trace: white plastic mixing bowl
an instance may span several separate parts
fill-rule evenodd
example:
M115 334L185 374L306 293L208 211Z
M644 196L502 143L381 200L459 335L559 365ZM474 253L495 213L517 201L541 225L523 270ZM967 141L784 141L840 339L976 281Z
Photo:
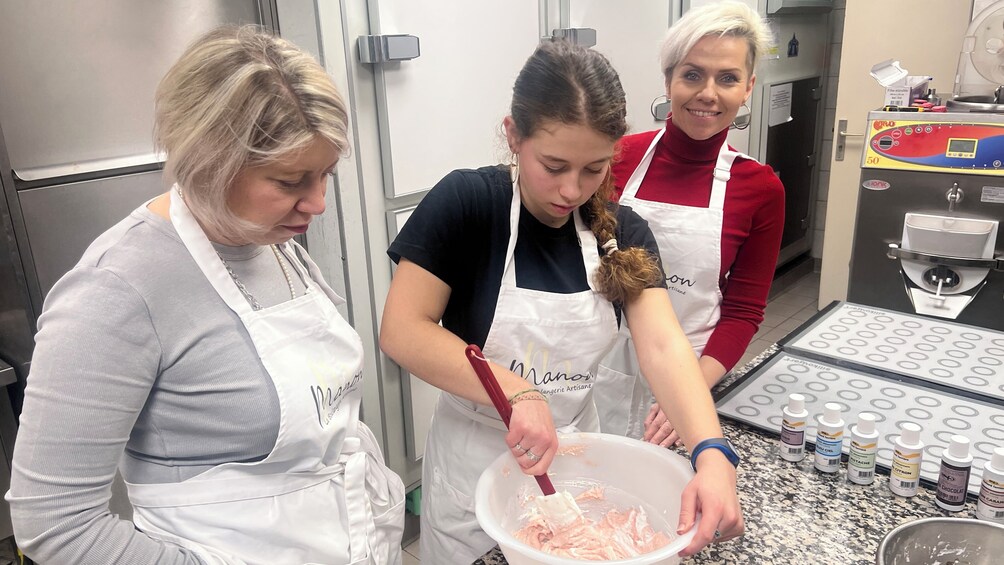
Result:
M569 485L597 483L607 486L608 495L614 500L618 489L644 502L649 512L649 523L655 525L662 522L670 527L669 535L674 536L680 510L681 493L694 475L689 461L671 450L625 437L596 433L580 433L560 436L561 451L575 453L581 445L581 453L557 456L549 469L549 475L557 490L568 489L574 496L580 492ZM506 450L481 474L475 496L475 510L479 524L487 534L496 540L510 565L581 565L585 563L597 563L630 565L677 564L680 560L677 554L690 543L698 525L658 550L632 558L612 561L582 561L554 556L535 549L517 540L512 533L519 527L519 500L530 494L541 494L533 477L523 474L510 453Z

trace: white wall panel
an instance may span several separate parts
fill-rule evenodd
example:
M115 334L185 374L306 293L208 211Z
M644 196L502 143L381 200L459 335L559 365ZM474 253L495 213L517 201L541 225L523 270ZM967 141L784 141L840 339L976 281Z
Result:
M411 34L419 37L421 56L412 60L384 65L383 71L386 119L380 128L385 128L390 146L384 150L391 163L386 196L395 197L429 189L450 170L462 167L474 167L500 162L506 157L500 125L509 108L512 85L520 69L539 41L538 2L532 1L480 0L476 2L457 0L379 0L379 34Z
M670 17L670 3L666 0L634 0L628 4L606 0L570 0L570 26L597 29L597 44L594 48L609 59L620 76L627 98L627 118L630 132L635 133L662 128L663 124L652 117L650 109L653 99L666 93L659 60L659 48L668 28Z

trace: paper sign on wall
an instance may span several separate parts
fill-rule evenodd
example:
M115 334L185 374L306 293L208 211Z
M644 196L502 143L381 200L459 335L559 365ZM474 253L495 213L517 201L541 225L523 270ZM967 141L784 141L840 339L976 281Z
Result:
M787 122L792 121L791 110L792 82L779 85L771 85L769 92L769 106L768 127L776 126Z

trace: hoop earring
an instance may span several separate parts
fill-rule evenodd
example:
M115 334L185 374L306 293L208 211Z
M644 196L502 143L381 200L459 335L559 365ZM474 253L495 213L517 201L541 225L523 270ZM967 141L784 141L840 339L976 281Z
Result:
M655 97L650 104L650 112L653 118L658 121L664 121L666 120L670 110L671 101L666 94L662 94ZM665 100L660 102L660 99Z
M740 126L736 120L733 121L730 127L739 130L744 130L750 127L751 121L751 109L745 100L741 107L745 107L747 110L747 115L744 124Z
M513 153L510 165L510 174L513 184L519 187L519 171L520 173L518 153Z
M660 99L665 99L665 102L670 102L668 98L665 94L660 94L654 98L650 104L650 113L654 119L658 119L656 111L656 107L664 102L660 102Z

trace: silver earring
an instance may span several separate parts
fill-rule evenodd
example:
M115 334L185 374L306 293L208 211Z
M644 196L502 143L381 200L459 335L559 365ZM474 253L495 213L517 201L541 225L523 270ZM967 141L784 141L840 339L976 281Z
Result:
M750 126L751 122L751 109L745 100L741 107L745 107L747 109L747 113L744 121L738 121L739 119L738 115L731 125L732 128L740 130L745 130Z
M666 94L661 94L653 99L650 105L650 112L653 118L658 121L665 121L670 111L671 101Z
M518 186L519 176L519 162L518 153L513 153L513 154L510 166L510 173L512 182Z

